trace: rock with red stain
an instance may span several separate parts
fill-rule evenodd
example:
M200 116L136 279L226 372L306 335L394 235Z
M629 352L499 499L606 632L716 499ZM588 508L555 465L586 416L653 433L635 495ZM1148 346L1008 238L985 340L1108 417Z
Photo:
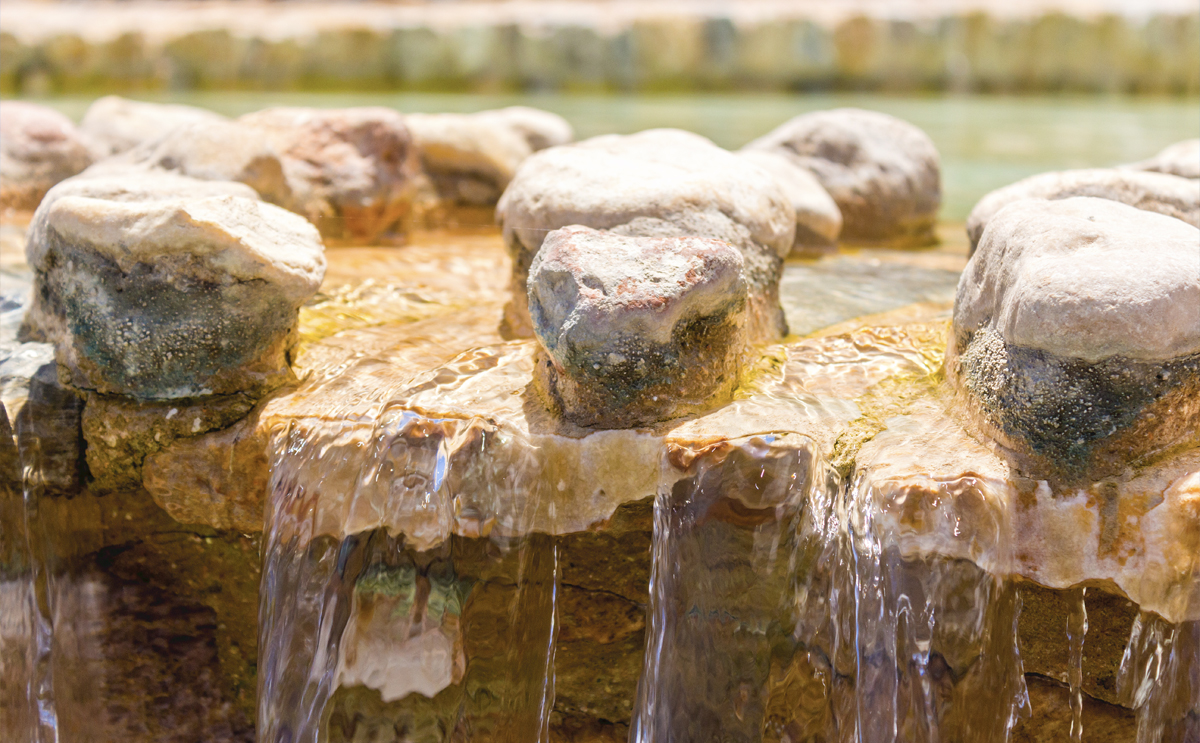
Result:
M59 182L80 172L92 162L92 155L75 126L64 116L46 107L21 101L5 101L0 106L0 211L31 214L48 190Z
M574 225L549 233L533 262L527 286L531 320L542 349L534 375L539 390L551 408L576 425L603 428L639 427L701 411L729 397L739 383L747 339L748 293L744 259L739 250L720 240L695 237L631 237Z
M243 116L238 122L262 131L281 158L288 186L293 196L288 208L306 217L317 226L327 243L371 244L403 230L424 180L418 153L403 116L382 106L340 109L272 108Z

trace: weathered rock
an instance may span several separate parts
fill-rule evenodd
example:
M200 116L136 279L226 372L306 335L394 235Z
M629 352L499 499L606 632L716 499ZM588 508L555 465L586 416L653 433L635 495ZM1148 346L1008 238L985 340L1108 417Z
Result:
M93 102L84 115L80 127L96 149L96 155L103 156L123 152L145 142L157 139L173 129L186 124L197 124L227 122L228 118L202 108L175 104L159 104L126 99L116 96L105 96Z
M478 119L509 128L518 133L526 140L532 151L538 151L549 147L567 144L574 140L574 130L564 118L554 113L526 106L513 106L504 108L483 111L473 115Z
M941 202L940 159L934 144L922 130L900 119L878 112L847 108L800 115L746 146L750 148L778 151L813 173L840 208L843 221L841 236L846 241L877 242L900 246L918 246L933 243L937 213Z
M251 187L266 201L286 207L291 204L292 194L285 178L280 157L261 130L234 121L218 120L182 124L163 135L98 163L90 169L90 173L137 167L159 169L206 181L231 181L243 183Z
M1200 139L1191 139L1176 143L1167 147L1153 157L1140 162L1131 164L1125 167L1135 170L1158 172L1194 179L1200 178Z
M513 257L513 300L506 309L505 332L513 336L531 335L525 289L529 269L548 232L571 225L581 225L631 236L658 237L697 236L721 240L737 248L743 255L749 294L747 328L751 341L773 340L787 332L779 302L778 287L784 258L792 249L796 217L785 194L777 184L747 160L719 148L701 136L676 130L652 130L628 136L609 135L536 153L522 164L496 209L503 226L505 241Z
M243 392L255 397L291 378L286 355L295 340L298 307L318 288L325 266L322 244L312 225L282 209L257 201L250 189L239 184L198 181L173 174L142 172L138 180L131 175L71 179L52 190L36 213L25 255L36 276L33 322L41 335L57 343L57 358L67 381L76 388L146 400L180 398ZM204 194L208 192L249 192L250 196Z
M549 234L534 260L529 277L529 306L534 329L543 350L534 372L543 396L567 419L579 425L606 428L630 428L697 412L717 398L728 397L738 384L747 340L745 328L747 297L743 257L734 247L714 239L628 237L582 227L568 227Z
M748 149L738 153L769 173L783 189L789 199L796 214L796 231L791 256L804 256L826 253L835 246L842 227L842 215L836 203L811 172L796 165L788 156L768 150L758 150Z
M0 104L0 213L32 213L47 191L57 183L80 172L92 162L91 152L70 120L52 109L21 101L5 101Z
M1116 169L1083 169L1038 174L996 190L983 197L972 210L965 224L973 254L990 219L1005 206L1021 199L1039 199L1054 200L1081 196L1107 199L1183 220L1200 228L1200 183L1171 175Z
M246 115L238 122L261 131L280 155L292 200L289 208L311 220L327 240L360 244L373 242L400 228L402 220L409 215L420 183L420 163L403 115L380 106L342 109L273 108Z
M1185 222L1104 199L1074 198L1055 201L1025 200L1009 205L994 216L960 282L955 304L953 337L947 367L980 412L985 428L1001 442L1028 456L1028 467L1070 480L1086 476L1094 479L1122 471L1129 463L1195 435L1200 417L1200 231Z
M480 115L446 114L410 114L405 118L420 152L424 169L431 178L441 200L471 206L483 206L495 204L521 162L534 151L521 132Z

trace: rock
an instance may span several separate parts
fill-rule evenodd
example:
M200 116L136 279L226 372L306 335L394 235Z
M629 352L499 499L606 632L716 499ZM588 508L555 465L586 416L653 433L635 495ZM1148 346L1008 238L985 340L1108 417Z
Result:
M102 157L131 149L142 143L157 139L173 129L186 124L227 122L226 117L201 108L175 104L160 104L131 100L115 96L105 96L93 102L84 115L80 127L96 149L97 155Z
M1195 435L1200 419L1200 254L1200 230L1178 220L1104 199L1073 198L1054 201L1026 200L1008 205L992 218L977 251L961 278L955 303L953 335L946 368L979 412L984 430L1008 447L1025 454L1024 466L1068 480L1109 476L1143 457Z
M286 354L295 340L298 307L318 289L325 267L323 248L316 230L304 220L280 208L257 201L250 189L239 184L200 181L171 174L143 172L114 176L70 179L51 191L35 215L25 256L35 273L35 301L30 320L40 334L57 344L57 359L67 383L88 391L129 396L141 400L171 399L243 392L257 397L291 378Z
M545 356L540 355L534 375L544 396L573 424L606 428L633 428L701 410L715 398L728 397L740 382L742 358L745 350L747 290L742 255L733 247L716 239L628 237L582 227L569 227L550 233L534 260L529 277L529 306L534 329Z
M293 196L290 208L313 222L327 240L367 245L398 229L402 220L409 215L420 183L420 163L409 131L401 114L381 106L341 109L271 108L244 116L238 122L261 131L282 158L283 170Z
M188 123L172 129L163 135L94 165L91 172L138 167L159 169L206 181L231 181L243 183L251 187L266 201L286 207L291 203L292 195L285 178L280 157L260 130L234 121L219 120Z
M529 269L548 232L571 225L581 225L631 236L658 237L697 236L721 240L737 248L743 255L749 294L747 328L751 341L770 341L787 333L779 302L778 287L784 258L792 249L796 217L786 195L759 167L695 134L663 128L626 136L608 135L535 153L520 168L496 208L503 226L505 242L513 256L513 300L506 309L505 332L514 337L531 335L525 289Z
M567 144L574 140L574 130L564 118L554 113L526 106L512 106L506 108L482 111L474 115L477 119L507 127L521 135L527 142L532 151L538 151L549 147Z
M809 171L796 166L789 157L767 150L743 150L739 154L772 175L788 197L796 214L796 231L791 256L801 256L825 253L835 246L842 227L842 215L833 199Z
M848 241L877 242L898 246L919 246L933 243L937 213L941 202L940 159L934 144L924 132L903 120L878 112L847 108L800 115L746 146L747 150L766 149L787 155L794 163L812 172L837 204L843 219L841 238Z
M1031 198L1052 200L1083 196L1113 200L1141 209L1171 216L1200 228L1200 183L1171 175L1114 169L1083 169L1038 174L996 190L983 197L975 206L968 217L966 227L973 254L989 221L1000 209L1018 200Z
M82 171L92 162L92 155L79 132L68 118L49 108L21 101L5 101L0 104L0 213L32 213L47 191L57 183Z
M1152 158L1126 166L1134 170L1158 172L1194 179L1200 178L1200 138L1182 141L1169 146L1164 149Z

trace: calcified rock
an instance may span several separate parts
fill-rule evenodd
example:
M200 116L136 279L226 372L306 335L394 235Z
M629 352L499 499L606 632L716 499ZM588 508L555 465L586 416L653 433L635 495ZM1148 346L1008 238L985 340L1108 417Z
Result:
M1153 157L1143 161L1125 166L1130 169L1165 173L1182 177L1194 179L1200 178L1200 139L1191 139L1176 143L1165 148Z
M1039 199L1052 200L1076 197L1093 197L1111 200L1141 209L1177 218L1200 228L1200 183L1171 175L1115 169L1082 169L1038 174L996 190L983 197L972 210L965 224L973 254L991 218L1005 206L1021 199Z
M320 239L312 225L280 208L238 195L200 196L206 183L167 174L142 173L135 189L130 189L131 173L112 180L98 177L65 182L50 192L35 216L26 255L36 277L35 325L57 345L57 357L69 383L80 389L150 400L245 392L257 396L291 378L286 355L295 338L298 307L318 288L325 265ZM248 189L238 184L208 184L226 189Z
M544 352L534 374L542 393L566 419L585 427L630 428L698 411L731 394L739 382L747 338L745 329L747 293L742 255L730 245L713 239L625 237L580 226L550 232L533 262L529 279L529 307L535 332Z
M743 254L749 297L748 334L753 341L774 340L787 332L777 293L784 258L793 246L795 215L785 194L760 168L697 135L676 130L652 130L629 136L608 135L536 153L522 164L496 209L503 226L505 241L513 257L513 299L506 311L506 332L517 337L531 334L525 290L530 265L549 231L575 224L632 236L661 237L699 236L721 240L737 248Z
M370 243L402 228L401 222L410 214L420 182L419 160L403 115L382 106L340 109L272 108L243 116L238 122L262 132L282 158L284 174L293 197L289 208L309 219L327 240L360 244Z
M92 155L75 126L64 116L49 108L21 101L5 101L0 104L0 212L33 212L47 191L57 183L80 172L92 162Z
M200 180L241 182L249 186L267 201L287 208L293 197L284 175L283 166L278 154L261 131L235 121L218 120L186 123L172 129L162 136L143 143L121 154L97 163L88 174L139 167L169 171Z
M852 241L879 242L901 246L930 244L935 241L933 230L941 201L940 158L931 140L922 130L897 118L877 112L846 108L811 113L796 117L746 147L776 151L789 157L794 163L812 172L837 203L843 220L841 239Z
M769 173L783 189L796 214L796 231L791 256L810 256L827 252L835 246L842 227L842 215L833 199L811 172L798 166L786 155L768 150L747 149L738 153Z
M1030 468L1067 479L1096 478L1119 472L1142 457L1195 435L1200 416L1200 231L1181 221L1104 199L1074 198L1056 201L1024 200L1004 208L992 218L977 252L961 278L955 305L953 343L946 359L950 375L979 409L985 427L1007 446L1027 456Z
M179 126L196 123L203 124L229 121L225 117L205 109L184 105L151 103L126 99L116 96L105 96L93 102L84 115L80 127L96 149L99 156L103 156L123 152L145 142L157 139Z

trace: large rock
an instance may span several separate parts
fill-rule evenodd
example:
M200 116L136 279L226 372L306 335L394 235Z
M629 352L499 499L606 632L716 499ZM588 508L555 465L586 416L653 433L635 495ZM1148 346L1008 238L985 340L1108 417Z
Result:
M280 157L261 130L234 121L218 120L187 123L172 129L160 137L143 143L123 153L97 163L89 172L97 172L136 167L166 170L200 180L240 182L250 186L266 201L285 207L291 205L292 195L285 177Z
M1192 179L1200 179L1200 139L1191 139L1176 143L1165 148L1153 157L1143 161L1125 166L1131 169L1164 173Z
M5 101L0 104L0 213L33 213L47 191L57 183L82 171L92 163L92 155L76 127L64 116L49 108L21 101Z
M202 108L175 104L159 104L126 99L116 96L105 96L92 103L84 114L80 127L95 148L99 157L127 151L145 142L157 139L173 129L186 124L225 122L228 118Z
M810 256L827 252L835 246L843 224L842 216L837 204L812 173L796 165L789 156L768 150L751 150L742 150L740 155L771 174L786 194L796 214L796 230L791 256Z
M529 268L548 232L575 224L632 236L661 237L699 236L721 240L737 248L743 255L749 295L748 332L753 341L773 340L787 333L777 291L784 258L792 249L796 216L785 193L761 168L697 135L679 130L650 130L629 136L608 135L536 153L523 163L496 208L513 260L513 298L506 310L506 334L525 337L531 333L525 290Z
M535 151L570 142L573 138L573 131L567 122L556 114L525 107L513 107L470 114L410 114L405 118L420 151L424 170L430 175L441 200L471 206L490 206L495 204L522 161Z
M935 241L934 229L941 200L940 159L934 144L922 130L900 119L878 112L847 108L816 112L796 117L748 145L746 149L765 149L785 154L796 164L812 172L836 202L843 220L842 240L906 246L926 245Z
M739 383L746 340L747 292L742 254L726 243L712 239L627 237L583 227L570 227L550 232L534 260L528 282L529 304L534 330L545 354L535 368L535 377L544 396L569 420L579 425L607 428L630 428L702 410L717 397L727 397Z
M371 243L403 227L399 224L410 214L421 177L419 158L403 116L382 106L343 109L271 108L244 116L238 121L262 132L282 158L284 173L293 198L290 208L313 222L327 240L359 244Z
M1200 231L1179 220L1100 198L1071 198L1057 201L1023 200L1005 207L992 218L977 251L961 278L955 304L953 336L946 366L979 413L983 429L1022 456L1027 468L1067 480L1105 477L1143 458L1195 435L1200 417Z
M117 176L70 179L51 191L35 215L25 255L37 279L31 320L40 334L57 343L57 358L65 380L78 389L145 400L170 399L237 393L257 396L291 378L287 354L295 341L298 308L319 286L325 267L323 247L313 225L283 209L258 201L251 190L240 184L198 181L173 174L139 172Z
M976 248L990 219L1005 206L1021 199L1062 199L1081 196L1107 199L1180 219L1200 228L1200 183L1171 175L1115 169L1083 169L1077 170L1048 172L1032 176L989 193L979 201L968 216L966 226L972 253Z

